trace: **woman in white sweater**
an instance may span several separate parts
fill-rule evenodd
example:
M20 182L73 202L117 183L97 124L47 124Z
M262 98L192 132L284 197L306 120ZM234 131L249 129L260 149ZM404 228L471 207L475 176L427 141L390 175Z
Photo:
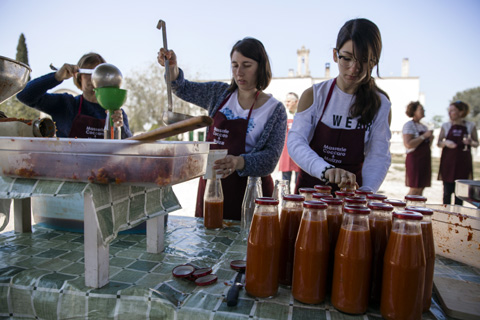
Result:
M390 111L391 104L386 93L377 87L371 74L374 67L378 67L382 45L380 31L374 23L366 19L355 19L346 22L338 34L336 46L333 50L333 58L339 68L339 74L336 78L314 85L303 93L299 103L298 111L288 137L288 148L290 156L302 169L297 182L296 191L300 187L312 187L317 184L336 184L340 189L350 184L377 192L385 177L391 162L391 157L389 149L391 134L389 127Z

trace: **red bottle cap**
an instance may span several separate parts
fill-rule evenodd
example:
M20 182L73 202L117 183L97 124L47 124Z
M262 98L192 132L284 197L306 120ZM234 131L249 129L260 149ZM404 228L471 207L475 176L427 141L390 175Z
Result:
M331 186L323 185L315 185L314 188L315 189L324 193L331 192L332 188Z
M190 276L195 272L195 268L193 266L189 265L178 265L180 266L176 266L172 271L172 275L175 277L180 278L185 278Z
M233 269L237 271L242 271L246 269L246 261L244 260L233 260L232 262L231 260L230 267Z
M387 197L387 196L380 194L370 194L366 196L368 198L366 199L373 200L378 200L382 201L388 198Z
M255 199L255 203L257 204L266 205L277 205L279 204L279 200L273 198L267 197L261 197L263 198L259 198Z
M369 204L368 203L368 208L369 208L372 210L391 211L393 211L394 207L391 205L386 203L378 202L373 202Z
M287 201L302 202L305 200L305 197L301 195L295 194L284 194L282 198Z
M197 269L197 270L193 272L192 277L195 278L199 278L207 275L212 273L212 268L209 267L205 268Z
M344 211L345 213L354 214L361 214L366 215L370 214L371 210L370 209L363 206L355 205L347 205L344 207Z
M303 207L305 208L318 209L327 209L328 205L325 202L321 201L311 200L310 201L306 201L303 203Z
M358 189L353 192L358 195L362 195L366 196L367 195L372 194L375 192L368 190L362 190Z
M367 200L365 198L361 197L348 197L344 199L345 205L356 204L366 204L367 202Z
M397 211L393 212L393 217L398 219L411 220L422 220L423 218L422 214L416 212L410 211L406 211Z
M339 197L351 197L355 196L355 193L354 192L344 191L335 191L336 196Z
M339 198L322 198L319 200L329 205L341 205L343 204L343 200Z
M427 200L427 198L423 196L419 195L406 195L404 200L411 201L426 202Z
M395 207L404 207L406 206L406 202L402 201L403 200L391 199L385 199L387 200L383 200L383 202L391 205Z
M434 211L433 209L423 207L415 206L408 206L404 209L407 211L410 211L417 212L423 215L433 215Z
M329 198L333 198L334 197L330 194L320 193L313 193L312 196L315 199Z
M200 286L204 286L212 284L216 282L218 278L217 277L215 274L210 274L196 279L195 282L196 285Z
M313 193L317 192L317 190L313 188L299 188L298 191L300 193Z

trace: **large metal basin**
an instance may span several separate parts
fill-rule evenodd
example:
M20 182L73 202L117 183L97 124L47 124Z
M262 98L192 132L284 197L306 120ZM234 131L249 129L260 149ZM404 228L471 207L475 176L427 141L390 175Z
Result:
M23 89L28 81L31 69L28 65L6 57L0 56L0 103L2 103Z
M456 180L455 191L455 195L459 198L479 208L480 208L480 181L470 180Z

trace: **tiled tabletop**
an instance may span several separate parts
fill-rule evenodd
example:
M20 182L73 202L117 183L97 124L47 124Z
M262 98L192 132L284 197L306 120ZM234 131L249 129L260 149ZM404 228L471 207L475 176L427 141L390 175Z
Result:
M83 257L83 235L34 226L32 235L10 232L0 233L0 318L14 319L19 318L58 319L72 318L95 319L264 319L381 319L378 309L371 308L365 316L350 316L336 311L328 301L318 305L305 305L294 300L288 288L281 287L273 299L257 299L249 296L241 289L239 304L235 307L228 307L224 300L236 272L229 267L231 260L244 259L246 255L246 243L239 235L239 225L228 221L222 230L206 230L201 219L170 216L165 241L165 252L158 254L145 253L145 236L132 234L120 235L110 245L110 283L101 289L85 288ZM219 280L210 286L200 287L188 281L172 277L171 272L174 267L189 262L202 267L211 266ZM437 256L436 265L436 275L460 278L480 283L480 270ZM434 300L430 312L422 314L424 319L448 319Z

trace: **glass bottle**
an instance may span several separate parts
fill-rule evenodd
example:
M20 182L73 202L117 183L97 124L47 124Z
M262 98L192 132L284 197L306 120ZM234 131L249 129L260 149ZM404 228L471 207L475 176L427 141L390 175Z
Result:
M288 195L283 195L280 216L280 228L281 240L280 251L279 274L279 283L285 285L290 286L292 283L293 268L295 249L295 244L301 219L302 219L304 196L293 194L286 194Z
M106 110L106 117L104 129L104 139L121 139L121 127L114 126L113 121L110 115L110 110Z
M343 200L345 198L350 197L354 197L355 195L355 193L354 192L344 191L335 191L336 198L342 199Z
M380 194L369 194L366 196L368 203L370 203L375 202L380 203L387 199L387 196Z
M406 206L406 202L401 200L395 199L386 199L382 202L392 205L394 207L394 211L404 211Z
M295 299L301 302L309 304L317 304L324 301L326 293L326 286L329 252L328 227L326 212L327 204L321 201L307 201L303 203L303 213L298 234L297 240L295 244L295 254L293 274L292 294Z
M278 200L271 198L259 198L255 200L255 210L248 239L247 248L247 256L245 284L245 289L247 293L255 297L265 298L270 297L276 294L278 289L279 260L280 254L280 225L278 215Z
M393 206L389 204L378 202L370 202L367 207L371 210L369 217L369 224L372 246L372 266L370 298L371 302L377 305L380 303L381 295L383 270L384 256L391 230L392 224L392 219L391 214L393 210Z
M328 198L332 198L334 197L330 194L320 193L317 192L312 194L312 200L316 200L320 201L321 199Z
M351 314L362 314L366 312L368 305L370 279L372 258L370 233L368 221L369 209L363 206L344 206L344 216L335 251L335 257L331 300L334 307L343 312Z
M283 195L286 194L290 194L290 186L288 180L275 180L274 188L272 196L272 198L276 199L281 200Z
M405 196L406 206L417 206L424 207L426 206L427 198L423 196L419 195L407 195Z
M331 195L332 187L328 185L316 185L315 184L314 189L318 190L315 192L320 193L327 195Z
M358 189L354 191L355 195L356 196L360 197L367 198L368 195L374 194L374 192L370 190L368 190Z
M347 197L343 199L343 206L349 206L353 205L356 206L360 206L367 207L367 199L362 197L356 196L352 196L354 197Z
M417 212L422 214L423 218L421 222L422 236L425 254L426 262L425 282L423 302L423 312L430 310L431 303L433 284L435 261L435 248L432 224L432 217L434 210L429 208L420 207L414 206L407 206L405 210Z
M216 175L216 171L212 171L212 179L207 179L204 196L204 226L208 229L215 229L222 228L223 224L223 209L224 199L221 181Z
M395 211L393 214L393 220L392 229L385 254L380 311L382 316L386 319L421 319L422 315L426 260L423 246L422 233L420 223L423 217L420 213L408 211Z
M255 199L262 197L262 183L260 177L248 177L247 184L242 204L241 217L241 227L244 240L247 238L252 220L255 208Z
M335 249L343 219L343 200L336 198L323 198L321 201L327 204L327 211L326 209L328 228L329 252L328 266L327 277L327 292L330 293L332 284L333 276L334 259L335 253Z
M298 190L299 194L305 197L305 201L308 201L313 199L313 193L317 192L316 189L312 188L299 188Z

